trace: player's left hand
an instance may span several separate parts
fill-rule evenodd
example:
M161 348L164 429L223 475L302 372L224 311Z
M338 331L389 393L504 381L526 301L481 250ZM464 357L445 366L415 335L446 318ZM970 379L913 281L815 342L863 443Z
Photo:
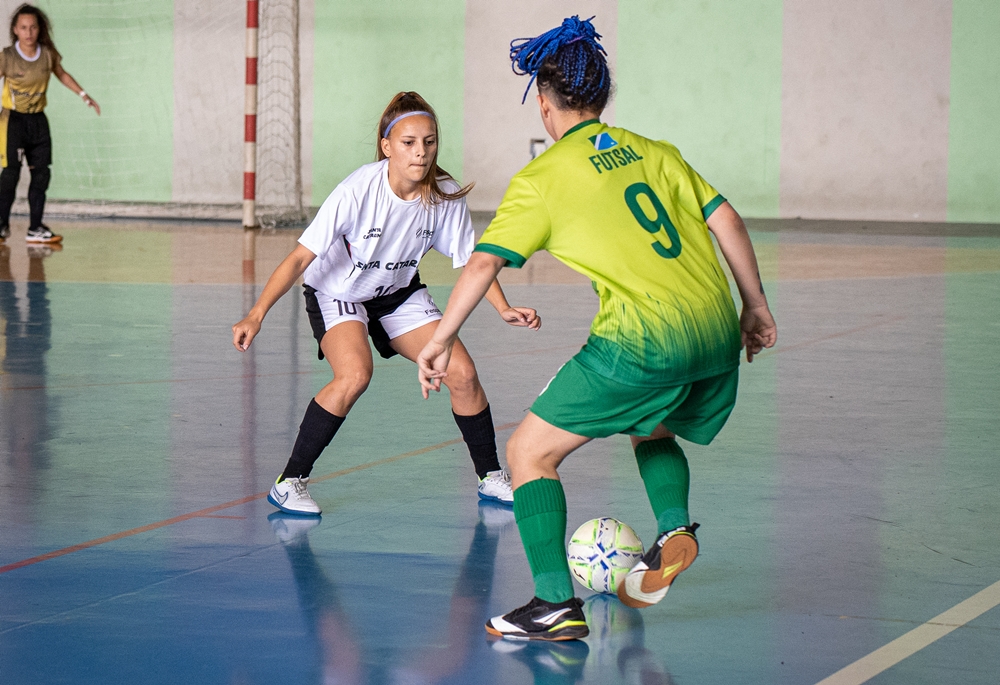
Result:
M425 346L418 356L416 361L418 366L418 377L421 387L423 398L428 400L430 391L440 392L441 379L447 376L446 370L450 361L452 346L439 343L432 339Z
M775 345L777 338L777 328L769 308L766 304L753 308L744 307L740 316L741 342L746 351L747 362L752 363L754 356L760 353L765 348L770 348Z
M511 307L500 313L501 318L510 325L518 327L527 327L532 330L538 330L541 325L541 318L537 314L535 309L523 307Z

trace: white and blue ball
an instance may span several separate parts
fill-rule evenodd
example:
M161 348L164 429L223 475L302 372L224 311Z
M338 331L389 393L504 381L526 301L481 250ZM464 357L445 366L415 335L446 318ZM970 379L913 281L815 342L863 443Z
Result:
M599 593L613 594L630 569L642 558L644 551L642 543L632 528L616 519L604 517L591 520L583 524L572 535L568 548L568 561L571 574L584 587Z

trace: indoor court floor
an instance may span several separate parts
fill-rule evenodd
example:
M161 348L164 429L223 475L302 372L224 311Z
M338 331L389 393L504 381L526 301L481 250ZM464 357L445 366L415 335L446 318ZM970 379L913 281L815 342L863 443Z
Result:
M701 555L661 604L640 612L582 590L592 634L583 642L549 645L487 640L482 623L531 599L531 579L511 510L478 502L473 471L444 394L423 402L412 363L376 358L374 381L316 467L310 490L325 510L319 521L277 515L263 496L284 465L307 402L331 375L317 358L298 288L274 307L252 349L241 355L232 346L230 328L252 304L271 270L294 245L298 231L248 232L228 224L52 221L65 238L64 249L26 248L21 226L0 250L0 684L81 683L305 684L560 683L700 684L997 683L1000 667L1000 356L1000 232L952 227L756 222L751 227L779 332L778 345L741 369L740 399L727 427L709 448L685 444L692 470L691 511L700 528ZM597 303L591 285L543 254L501 277L512 303L536 307L544 320L539 333L508 327L483 304L463 331L491 402L501 447L548 379L583 344ZM569 458L561 471L569 505L569 530L594 517L611 516L631 524L648 545L657 532L627 439L619 437L593 442ZM442 308L457 275L441 257L429 256L420 270Z

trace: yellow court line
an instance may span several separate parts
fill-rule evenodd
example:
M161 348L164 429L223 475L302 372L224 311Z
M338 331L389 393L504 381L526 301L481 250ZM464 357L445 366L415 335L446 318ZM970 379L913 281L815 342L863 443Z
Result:
M821 681L816 685L860 685L881 673L986 612L1000 605L1000 580L952 608L942 613L859 660L851 664Z

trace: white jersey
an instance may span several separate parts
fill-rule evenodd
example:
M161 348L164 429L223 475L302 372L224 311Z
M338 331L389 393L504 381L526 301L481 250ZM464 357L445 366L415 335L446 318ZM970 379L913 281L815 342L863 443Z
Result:
M409 201L402 200L393 193L388 182L388 159L360 167L335 188L297 242L318 256L304 271L304 282L329 297L348 302L361 302L393 292L409 284L423 255L432 248L453 259L454 269L464 266L472 253L475 238L470 215L464 198L426 206L419 198ZM460 186L449 180L440 183L445 192L455 192Z

